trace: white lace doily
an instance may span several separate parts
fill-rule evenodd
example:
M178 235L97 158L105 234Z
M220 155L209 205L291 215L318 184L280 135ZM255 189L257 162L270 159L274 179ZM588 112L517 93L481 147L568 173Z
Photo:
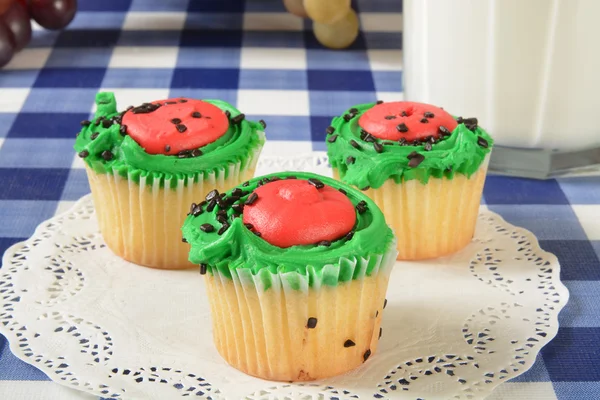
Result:
M54 381L84 391L107 397L131 399L170 399L182 397L217 399L477 399L485 397L499 384L522 373L531 367L541 347L555 336L558 326L557 315L568 299L568 292L559 279L559 264L554 256L541 250L533 234L509 224L493 213L485 211L480 215L474 240L466 249L448 258L422 262L397 263L389 284L388 303L383 319L383 334L378 352L357 370L345 375L312 383L289 384L265 381L250 377L226 365L213 347L209 311L203 283L197 271L163 271L149 269L130 264L113 255L105 246L99 232L90 195L76 203L71 210L42 224L28 241L12 246L4 256L0 279L0 331L8 338L12 352L18 357L42 370ZM321 155L309 155L291 160L265 158L259 163L258 173L289 169L305 169L328 174L326 158Z

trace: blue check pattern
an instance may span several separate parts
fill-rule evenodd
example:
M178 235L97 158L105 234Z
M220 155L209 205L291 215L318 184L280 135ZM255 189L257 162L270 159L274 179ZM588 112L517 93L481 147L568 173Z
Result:
M402 3L394 0L354 0L362 22L361 34L349 50L333 51L322 48L311 33L310 23L285 13L281 0L79 0L79 11L69 29L59 32L35 30L31 44L0 72L0 252L31 235L39 223L68 207L89 190L83 165L71 149L79 121L91 117L94 95L100 90L114 90L122 106L173 96L223 99L236 105L252 119L264 119L269 123L266 154L285 155L324 149L324 131L332 117L355 103L402 98ZM600 399L600 177L586 177L540 181L490 176L486 184L483 203L515 225L526 227L537 235L543 248L557 255L562 265L562 279L570 290L571 300L559 316L561 326L556 338L544 348L532 370L498 388L491 398L556 399L565 400ZM38 398L91 398L67 389L56 389L43 373L13 356L4 337L0 335L0 398L27 398L28 389Z

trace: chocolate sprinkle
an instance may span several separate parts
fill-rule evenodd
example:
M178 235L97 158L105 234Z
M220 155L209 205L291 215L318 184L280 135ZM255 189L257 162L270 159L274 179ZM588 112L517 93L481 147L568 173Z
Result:
M171 146L167 144L164 148L165 152L170 152L171 150Z
M225 194L221 194L220 196L215 197L215 199L214 199L219 207L223 208L227 207L227 205L224 199Z
M194 112L190 115L194 118L201 118L202 116L200 112L194 111L196 112Z
M242 113L232 118L231 120L234 124L238 124L242 122L245 118L245 114Z
M364 362L366 362L370 356L371 355L371 351L370 349L368 350L364 353L363 358Z
M286 179L297 179L297 177L295 176L290 176L286 177Z
M258 195L254 192L249 195L249 196L246 200L244 204L247 205L251 205L258 199Z
M95 132L91 134L90 137L91 140L95 140L99 135L99 132Z
M379 335L378 339L380 339L382 335L382 329L380 326Z
M176 129L181 133L185 132L187 129L187 127L186 126L182 124L178 124L177 126L176 124Z
M261 237L262 235L260 232L256 231L253 232L256 236Z
M346 348L355 346L355 342L353 342L353 341L349 339L344 342L344 347Z
M349 114L345 114L343 117L343 119L347 122L348 122L356 115Z
M254 228L254 226L250 223L246 223L244 224L248 230L249 228L250 230Z
M366 186L360 189L362 191L366 191L370 189L370 186Z
M206 201L209 202L215 198L215 197L219 196L219 194L218 190L214 189L207 194L205 198Z
M203 223L205 224L200 225L200 229L204 232L209 233L214 231L214 226L208 223Z
M217 234L220 235L221 235L231 226L227 223L223 223L222 227L218 230Z
M323 246L327 247L331 246L331 242L327 240L323 240L317 243L318 246Z
M192 215L195 217L203 213L202 208L200 205L196 205L193 209L192 211Z
M345 239L347 240L351 240L353 237L355 233L353 230L349 232L345 235Z
M171 123L176 124L176 125L181 123L182 122L181 119L177 118L174 118L170 120Z
M131 110L134 114L143 114L150 113L156 110L160 107L160 104L155 104L145 103L140 106L136 107Z
M385 309L387 305L388 301L387 299L388 298L384 299L383 309Z
M315 178L309 178L308 181L308 183L314 186L318 189L320 189L324 187L325 185L319 180Z
M86 127L90 125L92 123L88 120L85 120L81 121L81 126L86 126Z
M460 116L456 118L457 123L459 124L463 123L464 119L463 121L463 117Z
M396 119L397 117L393 115L391 115L383 117L387 120L389 120Z
M223 224L227 223L227 216L225 215L218 215L217 214L216 219L219 223Z
M356 205L356 208L359 214L363 214L367 209L367 205L365 201L363 200Z
M408 132L409 129L405 123L400 123L402 124L397 125L397 127L396 127L399 132L404 133Z
M261 125L263 128L264 129L268 128L267 127L267 123L265 121L261 119L261 120L258 121Z
M377 104L378 104L378 105L383 103L385 101L381 100L379 100L375 103Z
M182 99L184 98L180 99L179 98L179 103L186 103L187 101L187 99Z
M422 123L429 123L429 120L427 118L423 118L419 121Z
M375 142L376 140L374 137L367 132L363 130L361 134L361 139L367 142Z
M404 146L408 144L407 140L404 138L400 138L398 142L401 146Z
M410 161L409 160L408 166L413 168L416 167L422 163L422 162L425 158L424 156L413 151L413 152L408 155L407 157Z
M228 119L229 117L230 119L231 114L230 111L226 110L225 109L224 113Z
M477 140L478 145L482 147L483 148L488 148L489 146L489 145L488 141L484 138L480 136L479 136Z
M427 151L431 151L432 149L432 144L430 142L426 142L424 145L424 150Z
M109 161L113 159L113 153L108 150L106 150L101 153L101 156L104 160Z
M244 192L239 188L234 188L236 189L233 189L231 194L234 196L241 196L239 197L243 196Z
M84 150L80 152L79 151L78 155L80 158L84 158L88 156L89 156L89 152L86 150Z
M308 319L306 327L310 329L314 329L317 325L318 319L314 317L313 317L308 318Z
M168 101L163 104L168 105L172 105L177 103L174 101Z
M429 118L433 118L436 116L431 112L425 112L424 115L424 117Z
M349 142L351 146L357 149L360 149L361 148L359 144L354 140L350 140L350 142Z
M242 186L246 187L249 186L249 181L245 181L247 182L243 182L242 185Z
M444 136L449 136L451 135L451 131L447 128L445 126L441 126L438 128L441 135Z
M347 111L350 111L348 112L352 114L356 114L358 113L358 109L356 108L351 108Z
M208 212L212 212L216 206L216 201L217 200L213 199L209 201L207 206L206 209Z
M202 263L201 265L200 263L200 274L203 275L207 273L207 264Z
M335 128L332 126L328 126L326 129L326 134L333 134L335 132Z
M188 243L188 242L185 237L182 237L182 242L184 243Z
M348 158L347 156L346 163L349 164L354 164L355 160L355 158L351 156L349 156Z
M125 136L127 133L127 125L122 125L119 130L121 135Z
M339 188L341 189L338 189L338 191L345 195L347 195L347 193L343 188Z
M377 318L379 314L379 312L377 309L375 316L375 318Z
M327 140L329 143L333 143L337 140L338 136L339 135L334 135L330 136Z
M242 204L236 203L238 204L234 204L230 207L232 208L234 212L239 214L243 213L244 205Z
M191 155L193 157L197 157L201 155L202 155L202 154L201 150L197 149L193 149L195 150L192 150Z
M374 148L377 153L382 153L384 149L383 145L377 142L374 142L373 145Z
M104 117L102 116L98 118L97 118L94 123L95 126L97 126L101 124L102 120L104 120Z
M102 122L102 126L105 128L109 128L112 124L112 122L108 120L104 119Z

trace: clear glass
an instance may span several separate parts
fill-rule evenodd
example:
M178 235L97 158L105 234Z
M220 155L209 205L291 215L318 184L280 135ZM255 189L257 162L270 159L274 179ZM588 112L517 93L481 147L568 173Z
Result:
M404 99L439 105L455 115L478 118L480 123L495 139L497 146L489 166L492 171L522 176L542 178L559 175L599 163L600 125L597 120L600 107L600 80L597 73L600 69L600 51L596 50L600 27L595 21L600 13L600 0L404 0Z

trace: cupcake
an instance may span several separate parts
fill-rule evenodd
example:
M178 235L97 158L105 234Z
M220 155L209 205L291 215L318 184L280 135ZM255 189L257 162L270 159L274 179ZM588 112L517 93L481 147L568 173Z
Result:
M479 127L476 118L455 118L441 108L426 104L410 102L377 103L358 105L350 109L341 117L335 117L327 131L328 156L336 178L347 184L355 186L364 191L381 208L398 239L398 259L413 260L433 258L454 253L467 245L473 236L490 154L493 143L489 135Z
M189 260L200 265L200 273L204 274L211 310L214 340L217 350L230 365L248 374L265 379L283 381L302 381L319 379L347 372L367 361L376 351L389 276L396 257L395 237L377 206L364 194L332 179L309 173L286 172L253 179L225 193L212 190L200 204L195 204L182 229L184 238L191 244Z
M74 148L84 161L101 232L106 243L113 252L127 260L144 266L163 269L179 269L193 266L187 259L189 248L181 239L180 229L191 202L211 189L226 190L253 176L257 159L265 141L264 132L265 124L245 120L243 114L226 102L215 100L197 100L182 98L156 101L118 112L114 94L105 92L96 96L97 110L93 121L82 121L82 130L77 136Z

